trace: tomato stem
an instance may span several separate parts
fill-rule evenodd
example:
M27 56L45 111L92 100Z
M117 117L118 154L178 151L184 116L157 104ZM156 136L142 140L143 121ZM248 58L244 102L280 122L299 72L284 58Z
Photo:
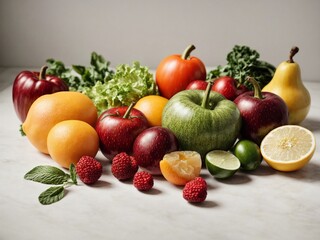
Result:
M208 84L206 88L204 97L202 101L201 107L206 108L208 108L209 97L211 92L212 84L213 86L213 81L211 80L207 82L209 83Z
M298 54L299 48L295 46L290 50L289 58L288 62L290 63L294 63L293 57L294 57L297 52Z
M123 116L123 118L128 119L130 115L130 113L134 105L134 103L131 103L130 105Z
M257 81L252 77L248 77L247 76L246 81L248 81L253 85L254 91L254 97L257 98L261 99L265 98L263 97L261 89Z
M46 71L48 67L47 66L43 66L40 71L39 76L39 80L45 80L46 76Z
M187 60L190 56L191 52L196 49L194 45L189 45L184 51L182 55L181 56L182 59Z

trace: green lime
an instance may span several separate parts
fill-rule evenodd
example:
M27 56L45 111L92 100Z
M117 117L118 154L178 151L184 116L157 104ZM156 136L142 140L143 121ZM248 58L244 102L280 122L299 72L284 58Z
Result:
M247 140L241 140L236 143L232 150L235 156L240 160L241 164L241 169L249 171L257 169L260 165L262 161L262 159L259 146L255 143L253 141Z
M234 175L236 171L240 168L240 162L238 158L236 156L229 152L221 150L213 150L206 154L205 160L206 166L206 167L210 173L212 175L216 178L220 178L222 179L230 177Z

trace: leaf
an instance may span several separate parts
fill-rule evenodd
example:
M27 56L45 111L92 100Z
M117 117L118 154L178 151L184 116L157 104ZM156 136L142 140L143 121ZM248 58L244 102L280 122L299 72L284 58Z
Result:
M44 205L48 205L59 201L60 200L64 197L64 187L62 186L55 186L49 188L40 194L38 198L40 203Z
M77 176L76 172L75 165L72 163L69 168L71 179L74 184L77 184Z
M66 182L70 179L70 175L68 174L56 167L50 166L37 166L24 175L24 179L46 184L60 185Z

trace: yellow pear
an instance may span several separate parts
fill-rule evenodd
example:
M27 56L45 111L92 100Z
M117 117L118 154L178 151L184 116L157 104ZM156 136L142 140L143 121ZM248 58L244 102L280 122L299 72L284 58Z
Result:
M298 63L294 62L293 57L300 49L297 47L293 47L290 52L289 60L283 62L279 64L274 75L272 80L261 90L267 92L271 92L278 95L284 100L287 105L289 113L289 124L298 124L302 122L306 117L309 111L310 107L311 100L309 92L304 85L301 78L301 72L300 67Z

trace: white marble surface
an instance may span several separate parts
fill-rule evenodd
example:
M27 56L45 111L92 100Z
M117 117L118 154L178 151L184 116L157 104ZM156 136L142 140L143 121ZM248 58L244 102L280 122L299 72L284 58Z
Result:
M319 239L320 233L320 158L319 147L310 163L304 169L291 173L283 173L272 170L264 162L259 169L251 173L239 172L229 180L219 181L210 176L204 168L201 175L207 180L209 188L207 200L203 204L193 205L186 202L182 197L182 189L172 185L161 178L155 179L154 189L148 193L142 193L136 190L130 182L120 182L113 177L110 171L110 165L99 153L98 158L104 162L104 172L99 182L91 187L81 184L68 188L66 196L60 202L46 206L40 204L36 197L49 186L22 179L24 174L35 166L47 164L57 166L49 157L39 153L31 145L25 137L21 137L19 131L19 123L13 108L11 96L11 83L21 69L0 69L0 104L1 108L0 127L0 238L5 240L14 239L128 239L217 239L299 239L310 240ZM320 138L320 82L305 82L312 96L312 104L310 113L302 125L313 131L318 142Z

